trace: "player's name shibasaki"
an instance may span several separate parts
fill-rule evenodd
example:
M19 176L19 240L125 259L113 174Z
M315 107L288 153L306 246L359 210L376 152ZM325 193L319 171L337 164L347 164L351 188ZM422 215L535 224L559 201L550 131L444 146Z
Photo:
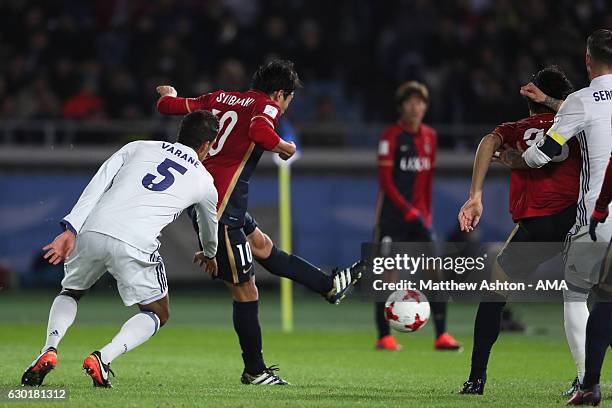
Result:
M375 291L417 290L442 291L524 291L528 290L545 291L560 291L568 288L565 280L539 280L535 283L513 282L496 280L492 281L487 280L483 280L479 282L458 282L450 280L446 281L424 280L413 281L407 280L400 280L396 282L386 282L382 280L374 280L372 286Z

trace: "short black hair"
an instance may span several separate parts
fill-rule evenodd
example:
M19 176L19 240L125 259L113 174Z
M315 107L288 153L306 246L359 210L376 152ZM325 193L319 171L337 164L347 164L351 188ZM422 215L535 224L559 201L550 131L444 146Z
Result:
M587 51L592 58L596 61L608 65L612 65L612 30L606 29L598 29L589 36L587 40Z
M219 119L209 111L197 110L186 115L182 120L179 127L178 136L178 142L197 150L206 142L213 142L217 136L219 129Z
M280 60L276 59L260 66L254 74L252 79L251 88L262 91L269 95L277 91L283 90L286 95L290 94L303 86L294 67L294 63L287 60Z
M551 97L556 99L563 100L571 93L573 92L573 85L562 70L556 65L548 66L534 74L531 80L542 92ZM529 110L534 113L552 112L552 110L546 106L535 102L526 97Z

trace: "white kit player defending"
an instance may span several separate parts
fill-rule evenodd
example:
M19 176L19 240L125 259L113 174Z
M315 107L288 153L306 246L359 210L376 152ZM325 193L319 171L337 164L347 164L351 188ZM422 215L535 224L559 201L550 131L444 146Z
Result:
M217 230L217 194L212 177L201 163L218 133L218 119L208 112L196 111L185 117L181 123L177 143L154 141L138 141L127 144L114 154L102 165L83 192L73 209L61 222L65 231L46 247L45 257L52 265L64 261L65 276L62 282L62 290L53 303L49 317L46 343L41 353L26 370L22 378L22 385L40 386L45 376L57 364L57 346L76 317L78 299L107 271L116 279L119 293L126 306L138 304L140 312L127 321L111 342L85 359L83 367L93 380L94 386L111 387L108 378L110 362L121 354L133 349L148 340L168 319L168 291L164 263L158 251L160 244L158 238L162 229L173 221L187 208L193 205L196 212L202 251L196 254L195 261L209 273L216 272Z
M541 167L548 163L554 155L554 151L562 146L570 139L574 137L579 141L582 159L582 168L580 178L580 193L577 205L577 216L575 224L568 234L565 258L565 279L569 289L564 292L564 316L566 336L578 373L573 392L581 384L585 367L585 354L586 326L588 317L587 298L589 291L599 282L601 266L605 256L606 248L612 237L612 218L601 224L597 230L598 244L593 243L588 232L588 222L603 182L605 171L612 148L612 65L597 60L591 54L587 43L587 53L586 62L591 82L589 86L569 95L559 108L553 125L547 133L547 138L526 150L523 155L525 163L531 167ZM546 97L532 83L522 89L521 93L533 99ZM559 102L548 98L552 107Z

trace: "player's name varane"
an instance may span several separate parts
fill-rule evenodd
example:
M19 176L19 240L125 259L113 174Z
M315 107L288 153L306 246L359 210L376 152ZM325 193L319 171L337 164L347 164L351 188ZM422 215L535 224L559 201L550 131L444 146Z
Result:
M475 282L436 281L428 280L415 281L401 280L398 282L385 282L382 280L375 280L373 283L374 290L379 291L412 290L447 291L474 291L478 290L497 291L524 291L526 287L525 283L520 282L494 281L490 281L484 280L479 283Z

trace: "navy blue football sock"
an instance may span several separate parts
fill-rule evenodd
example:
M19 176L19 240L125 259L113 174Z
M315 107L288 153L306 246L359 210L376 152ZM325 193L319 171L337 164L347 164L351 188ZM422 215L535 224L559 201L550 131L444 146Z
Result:
M331 276L298 256L291 255L273 246L270 256L265 259L258 259L259 264L274 275L287 278L303 285L315 292L321 294L325 294L331 290L333 284Z
M479 306L475 321L474 332L474 342L472 351L470 380L474 380L486 377L486 371L491 350L498 337L501 330L501 318L504 307L506 303L505 301L487 302L481 302ZM499 296L500 300L504 298Z
M378 340L390 334L390 327L385 315L385 302L375 302L375 323L377 328L378 336Z
M238 336L246 372L252 375L260 374L266 367L263 359L262 348L262 337L261 330L258 319L258 301L242 302L233 301L233 320L234 328Z
M586 389L594 385L599 383L601 370L607 349L610 344L612 333L612 303L608 302L596 302L589 316L587 323L585 367L585 373L582 387Z
M435 330L435 335L437 339L441 334L446 333L446 322L447 306L447 302L431 302L430 305L434 322Z

